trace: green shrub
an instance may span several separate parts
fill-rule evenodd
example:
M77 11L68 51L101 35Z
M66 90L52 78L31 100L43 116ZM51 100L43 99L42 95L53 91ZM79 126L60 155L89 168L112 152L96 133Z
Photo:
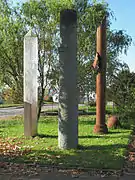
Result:
M88 106L95 107L96 106L96 102L92 101L88 103Z

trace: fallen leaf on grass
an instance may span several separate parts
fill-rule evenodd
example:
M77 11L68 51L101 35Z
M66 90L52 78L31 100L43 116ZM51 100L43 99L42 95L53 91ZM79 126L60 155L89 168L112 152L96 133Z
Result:
M59 159L62 157L59 155L57 156L55 157Z
M19 147L20 143L21 145L22 143L21 141L13 143L13 142L15 139L8 138L2 141L0 141L0 156L6 156L10 158L13 157L21 156L26 153L30 152L32 150L29 148L25 148L23 151L20 145Z

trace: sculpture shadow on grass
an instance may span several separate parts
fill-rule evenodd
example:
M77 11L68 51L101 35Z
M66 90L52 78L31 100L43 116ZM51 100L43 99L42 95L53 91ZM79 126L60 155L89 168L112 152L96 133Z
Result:
M85 138L83 139L92 138L102 138L100 139L104 138L107 139L114 138L112 139L117 138L127 138L130 136L126 135L122 135L124 136L119 135L115 136L111 136L107 135L108 136L104 135L85 135L87 136L84 135L83 136L79 136L77 137L81 139Z
M93 125L94 127L95 123L95 119L91 120L92 119L88 120L90 119L86 120L84 120L83 122L83 120L79 122L79 124L84 125Z
M89 146L78 145L78 149L83 150L108 150L108 146L112 147L111 148L111 149L116 148L114 149L122 148L126 148L127 146L123 144L115 144L111 145L112 146L108 145L97 145L93 146L95 145Z
M58 138L58 136L57 135L53 135L41 134L36 135L40 138Z
M80 135L77 137L80 139L97 138L103 138L107 139L114 138L127 138L130 136L126 135L122 135L124 136L119 135L115 136L103 135L85 135L87 136L83 135L82 136ZM56 139L59 137L56 135L42 134L38 134L37 137L42 138L52 138ZM119 132L116 132L117 135ZM110 134L112 134L111 132Z

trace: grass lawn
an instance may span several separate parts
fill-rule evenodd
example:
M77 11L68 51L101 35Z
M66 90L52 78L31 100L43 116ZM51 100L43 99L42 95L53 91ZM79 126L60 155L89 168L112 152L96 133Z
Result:
M17 117L10 120L0 120L0 161L26 162L26 163L30 162L34 163L35 162L42 164L56 165L64 167L78 167L95 168L120 169L123 165L125 155L131 131L132 130L122 129L110 130L107 135L97 135L93 134L93 128L95 121L95 116L79 116L79 148L76 150L60 150L57 146L57 125L58 127L57 117L52 117L42 117L39 122L38 130L39 136L32 138L27 138L23 136L23 121L22 117Z
M92 106L82 105L84 106L80 105L79 108L79 110L83 110L87 112L95 112L96 114L96 106ZM106 106L106 113L108 114L114 112L116 112L116 108L114 108L114 111L112 107L113 106Z

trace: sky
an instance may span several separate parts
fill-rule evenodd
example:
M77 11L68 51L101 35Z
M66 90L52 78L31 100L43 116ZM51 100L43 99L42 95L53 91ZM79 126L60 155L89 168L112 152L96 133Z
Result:
M120 30L121 29L126 31L126 33L132 37L134 44L133 42L127 53L127 55L122 54L120 57L120 59L128 64L130 68L130 70L135 72L135 44L134 46L135 40L135 20L134 22L135 14L135 10L134 12L135 6L135 0L106 0L106 1L109 5L109 6L114 13L114 14L116 18L116 22L114 19L112 22L111 28Z

